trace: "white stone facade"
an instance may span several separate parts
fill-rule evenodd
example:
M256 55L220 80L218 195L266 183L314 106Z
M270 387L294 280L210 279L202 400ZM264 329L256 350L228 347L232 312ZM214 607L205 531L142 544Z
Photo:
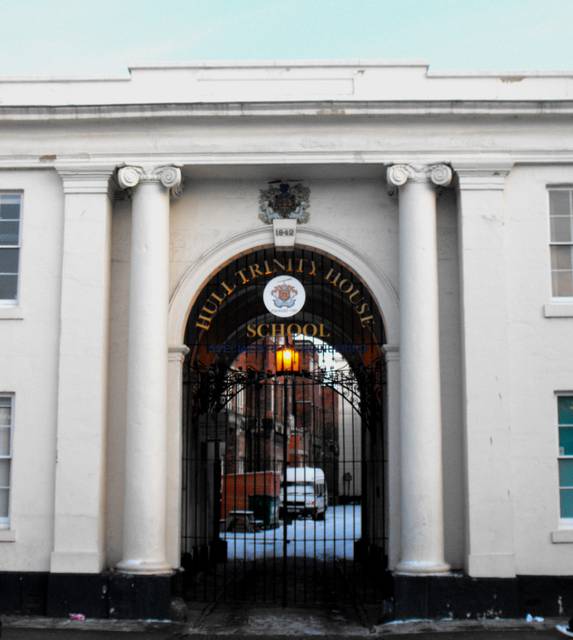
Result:
M560 517L556 392L573 392L573 298L552 298L547 187L573 185L573 75L432 75L424 65L298 63L216 64L131 69L128 77L86 80L0 80L0 193L22 193L18 301L0 303L0 393L14 396L13 446L9 524L0 531L0 572L97 573L117 566L125 572L160 573L179 566L181 377L185 321L202 286L218 267L247 250L272 244L272 229L257 217L258 191L274 178L301 178L312 190L311 220L297 229L297 243L338 257L368 285L384 318L388 348L388 420L389 562L392 569L424 574L459 569L474 577L513 577L517 575L570 575L573 564L573 522ZM421 309L416 300L433 287L433 307ZM164 434L153 430L157 420L165 422Z

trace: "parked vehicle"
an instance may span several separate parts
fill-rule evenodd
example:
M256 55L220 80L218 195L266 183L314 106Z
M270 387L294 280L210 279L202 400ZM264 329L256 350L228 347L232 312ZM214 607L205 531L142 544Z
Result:
M324 520L328 502L328 492L326 484L324 471L318 468L304 467L288 467L286 471L287 484L286 489L286 506L287 516L293 517L310 515L315 520ZM284 500L284 487L281 487L281 500Z
M280 479L280 472L270 471L257 471L238 474L227 474L222 477L221 506L221 527L227 530L243 530L248 531L252 528L273 528L278 526Z

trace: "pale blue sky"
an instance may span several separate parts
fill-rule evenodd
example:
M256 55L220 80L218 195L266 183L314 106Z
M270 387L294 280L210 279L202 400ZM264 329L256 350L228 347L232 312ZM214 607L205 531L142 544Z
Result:
M126 74L128 64L182 62L205 59L245 60L252 59L344 59L422 60L430 64L432 70L573 70L573 0L0 0L0 76Z

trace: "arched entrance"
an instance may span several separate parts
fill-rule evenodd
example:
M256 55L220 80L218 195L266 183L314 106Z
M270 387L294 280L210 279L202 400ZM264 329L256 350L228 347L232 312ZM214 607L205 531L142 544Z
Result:
M381 599L387 562L387 481L385 470L386 369L384 356L385 330L379 310L367 287L346 265L324 253L305 248L283 251L267 248L245 253L218 270L201 290L188 319L184 342L190 350L183 369L182 515L181 532L182 565L186 570L188 596L193 599L224 599L290 603L322 602L343 596Z

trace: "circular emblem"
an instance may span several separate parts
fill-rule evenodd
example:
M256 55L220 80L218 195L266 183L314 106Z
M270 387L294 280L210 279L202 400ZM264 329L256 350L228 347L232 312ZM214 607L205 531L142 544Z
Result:
M264 303L268 311L274 315L283 318L293 316L303 308L306 299L306 295L304 287L300 281L291 276L285 275L273 277L266 285L263 294Z

